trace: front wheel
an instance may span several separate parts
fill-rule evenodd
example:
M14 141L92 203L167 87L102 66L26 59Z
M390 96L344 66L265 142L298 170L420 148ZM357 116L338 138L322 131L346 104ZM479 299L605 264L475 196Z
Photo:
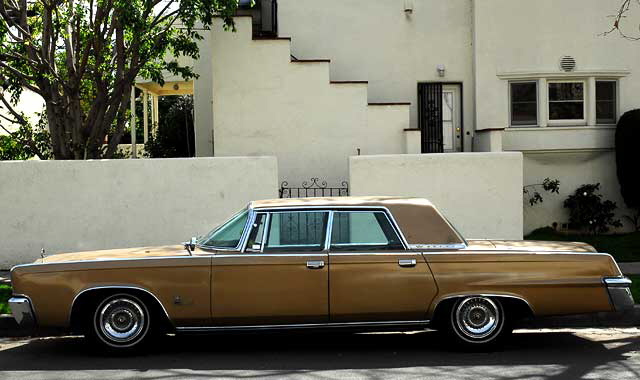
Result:
M450 311L448 331L459 347L475 350L486 350L498 347L511 332L512 329L504 308L500 300L481 296L470 296L458 300L453 306Z
M150 333L151 320L149 311L145 303L135 296L128 294L117 294L107 297L99 303L91 315L92 319L87 321L87 338L108 350L118 352L125 352L139 347L147 340Z

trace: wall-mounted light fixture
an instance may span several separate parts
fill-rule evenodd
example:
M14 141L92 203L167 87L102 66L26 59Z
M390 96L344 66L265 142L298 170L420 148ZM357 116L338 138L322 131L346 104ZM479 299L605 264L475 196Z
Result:
M446 72L446 69L444 64L441 64L437 65L437 70L439 77L444 77Z
M413 0L405 0L404 11L407 15L409 15L413 13Z

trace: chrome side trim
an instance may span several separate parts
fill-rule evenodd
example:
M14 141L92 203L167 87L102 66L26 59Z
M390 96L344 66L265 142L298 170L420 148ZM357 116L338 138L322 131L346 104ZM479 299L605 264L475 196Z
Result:
M221 258L227 258L250 257L290 257L294 256L299 257L327 257L327 252L321 251L317 251L317 253L299 253L293 252L288 254L286 253L248 253L226 254L222 254L214 255L212 259Z
M419 252L411 252L403 251L399 252L389 251L372 251L370 252L330 252L329 255L332 256L410 256L412 257L419 256L422 254Z
M506 294L488 293L475 293L471 294L460 294L447 296L440 299L434 307L434 312L442 301L456 298L477 297L488 297L507 298L516 299L525 302L531 311L535 316L535 310L531 305L525 298L518 296Z
M68 322L68 326L70 326L73 308L77 299L83 294L89 291L98 290L113 289L136 290L141 291L149 295L155 299L161 307L167 319L172 326L173 322L168 313L165 307L158 297L152 292L144 288L135 286L121 285L109 285L107 286L97 286L84 289L77 294L73 299L69 311Z
M419 250L426 249L424 250L439 249L447 249L458 250L467 248L467 246L463 244L411 244L413 245L409 245L409 249Z
M136 258L115 258L87 260L66 261L56 262L19 264L11 268L12 271L17 268L25 267L59 265L97 263L103 263L125 261L158 260L169 259L189 259L213 257L229 257L246 256L249 254L244 254L240 252L231 250L237 254L217 254L213 253L201 254L197 254L193 256L183 255L185 256L160 256ZM472 250L474 251L452 252L423 252L427 255L449 255L453 254L464 255L471 255L476 251L480 254L507 255L510 254L535 254L540 255L553 254L560 255L564 254L587 255L597 255L613 257L607 253L578 252L564 251L547 251L543 252L533 251L523 251L519 250L509 251L493 252L490 250ZM259 256L265 256L270 254L262 254ZM376 254L374 253L366 253L369 254Z
M604 278L603 280L605 284L609 287L629 287L632 285L632 281L628 278L626 277L617 277L613 278Z
M54 262L36 263L20 264L12 267L11 271L17 268L25 267L40 266L61 265L89 263L102 263L126 261L160 260L163 259L184 259L205 258L209 258L213 256L212 252L207 254L199 254L192 256L187 255L181 256L154 256L134 258L118 258L100 259L82 260L62 261Z
M280 329L303 329L326 328L336 328L390 326L425 326L429 324L430 320L417 320L415 321L393 321L371 322L327 323L303 324L262 325L221 326L201 327L177 327L176 331L187 332L238 331L282 330Z

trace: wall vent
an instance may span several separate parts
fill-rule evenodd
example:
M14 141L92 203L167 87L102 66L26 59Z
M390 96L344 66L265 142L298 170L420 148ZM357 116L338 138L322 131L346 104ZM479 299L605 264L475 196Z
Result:
M576 66L576 59L570 56L563 56L560 60L560 69L566 72L571 72L575 70Z

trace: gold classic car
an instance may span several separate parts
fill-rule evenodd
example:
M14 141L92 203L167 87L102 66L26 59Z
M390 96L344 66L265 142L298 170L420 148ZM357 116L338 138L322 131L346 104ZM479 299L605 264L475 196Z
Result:
M81 333L106 349L123 350L139 347L157 334L241 330L345 328L359 330L434 328L448 334L452 341L468 347L489 347L503 341L519 318L623 310L634 306L629 284L612 257L584 243L478 240L465 240L428 200L417 198L366 197L257 200L205 236L180 245L59 254L14 267L11 272L14 295L9 301L16 320L23 326L55 327Z

